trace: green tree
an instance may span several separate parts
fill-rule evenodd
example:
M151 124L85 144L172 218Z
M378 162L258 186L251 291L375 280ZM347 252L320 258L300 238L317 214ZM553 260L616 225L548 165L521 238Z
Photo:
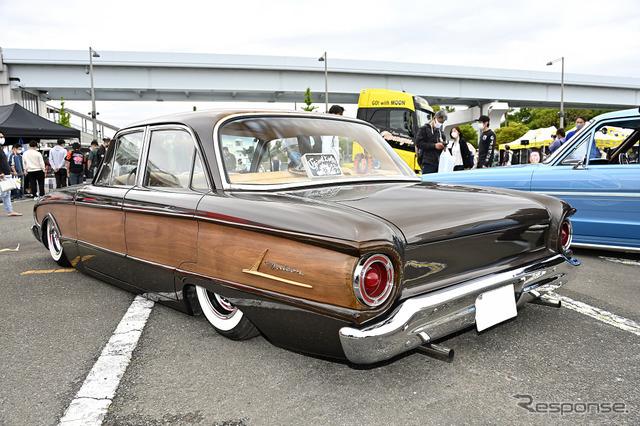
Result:
M442 107L442 106L433 105L431 106L434 112L434 113L440 111L438 110L444 109L446 113L450 113L455 112L455 107L450 106L446 106Z
M61 106L59 111L60 117L57 123L66 127L71 127L70 120L70 113L66 112L65 108L64 107L65 102L63 101L63 97L61 97Z
M315 106L312 106L313 102L311 98L311 94L310 87L306 88L304 103L307 105L304 107L302 107L302 110L312 112L319 107Z
M516 122L510 122L506 127L502 127L495 130L496 138L496 145L498 146L502 144L509 143L521 137L530 130L528 126L522 123Z
M530 129L535 129L553 126L560 128L560 120L559 109L541 108L521 108L517 111L514 109L510 109L505 116L505 121L501 126L506 126L514 122L525 124ZM567 109L565 113L564 127L566 130L574 128L576 118L583 115L587 121L596 116L604 113L608 111L581 109Z
M560 124L559 110L555 109L532 109L530 119L528 123L526 123L529 129L536 129L549 127L554 126L558 128Z
M521 108L517 111L514 109L509 109L505 116L505 125L511 122L517 122L527 124L530 122L532 109L530 108Z
M466 124L459 126L462 134L462 136L466 141L470 143L477 149L478 141L478 136L477 132L473 127L471 124Z

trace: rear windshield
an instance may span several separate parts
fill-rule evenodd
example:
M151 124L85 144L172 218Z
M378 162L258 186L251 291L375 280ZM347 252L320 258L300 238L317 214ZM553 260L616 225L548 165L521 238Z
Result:
M267 117L262 116L237 119L223 125L219 132L221 158L229 184L235 185L290 185L337 180L379 180L415 178L415 174L393 151L373 127L345 120L302 117Z

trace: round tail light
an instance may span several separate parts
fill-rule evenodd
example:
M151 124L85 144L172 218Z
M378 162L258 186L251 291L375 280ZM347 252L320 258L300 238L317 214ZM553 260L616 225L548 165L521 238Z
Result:
M560 229L559 240L560 249L562 253L568 252L571 245L572 239L572 225L569 219L564 219L564 220Z
M391 293L394 280L393 266L391 261L386 255L374 255L361 259L354 273L353 286L355 295L360 302L371 307L378 306L385 302Z

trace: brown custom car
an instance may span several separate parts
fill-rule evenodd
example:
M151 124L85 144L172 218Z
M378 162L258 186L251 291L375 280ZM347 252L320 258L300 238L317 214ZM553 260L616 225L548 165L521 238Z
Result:
M539 297L563 284L576 261L570 255L572 207L557 199L512 191L422 182L388 146L373 127L358 120L319 114L274 112L209 111L164 117L133 125L118 132L93 182L55 191L36 204L34 234L48 248L53 260L194 315L203 314L218 333L238 341L261 334L278 346L361 363L375 363L416 348L440 352L433 341L475 324L480 331L517 315L517 307L529 302L550 303Z

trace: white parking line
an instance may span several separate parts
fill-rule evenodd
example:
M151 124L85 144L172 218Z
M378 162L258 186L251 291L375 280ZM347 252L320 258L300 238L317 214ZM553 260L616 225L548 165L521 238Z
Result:
M632 260L626 259L613 258L611 257L599 256L601 259L616 263L619 263L632 266L640 266L640 262Z
M554 300L560 300L565 307L588 316L605 323L640 336L640 324L634 321L600 309L555 293L551 293L547 296L542 296Z
M137 296L122 319L96 362L86 378L81 388L67 409L59 424L63 426L76 425L80 426L93 425L100 426L110 406L121 379L130 361L132 353L135 348L154 305L153 301Z

